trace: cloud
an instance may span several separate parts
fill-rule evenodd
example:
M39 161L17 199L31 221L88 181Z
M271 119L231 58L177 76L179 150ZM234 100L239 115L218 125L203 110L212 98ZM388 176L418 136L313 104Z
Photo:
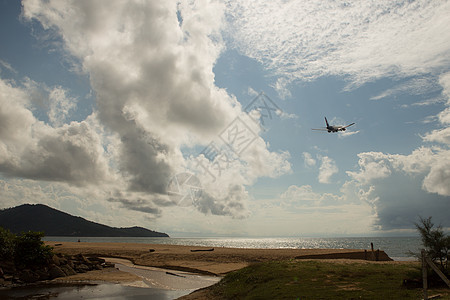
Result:
M32 112L33 98L27 85L21 87L0 79L0 173L5 179L3 199L7 203L19 204L37 201L41 201L55 207L59 207L57 199L69 204L69 199L76 199L77 203L84 192L77 191L78 196L66 196L75 194L68 191L69 186L78 187L88 190L111 189L109 185L117 180L116 172L110 167L114 163L109 157L111 153L106 150L109 146L108 140L103 131L103 127L99 124L95 114L90 116L81 122L72 122L55 128L35 118ZM59 190L62 196L55 198L53 191ZM23 178L34 180L33 184ZM21 182L15 178L22 178Z
M393 88L387 90L376 96L371 97L370 100L379 100L390 97L394 97L400 94L404 94L406 93L410 95L423 95L441 90L442 88L438 83L435 77L431 76L427 77L413 78L397 85ZM428 102L422 102L421 105L425 105L429 104L429 100Z
M373 231L373 225L376 215L372 208L371 203L367 202L362 192L350 181L340 193L323 193L315 191L310 185L291 185L275 199L254 201L252 209L251 224L249 224L247 230L251 233L257 234L274 235L282 233L294 236L297 235L311 235L315 236L320 235L354 235Z
M423 137L423 140L427 142L435 142L450 145L450 127L448 127L444 129L438 129L428 133Z
M327 156L319 156L320 161L321 159L321 164L319 168L319 172L318 179L320 183L330 183L331 178L334 174L338 173L338 168L336 165L335 161Z
M286 99L287 97L291 97L292 95L288 87L290 82L285 78L280 77L277 80L272 86L278 93L279 95L282 99Z
M70 121L78 100L72 97L70 91L61 86L49 87L26 77L19 87L7 81L0 81L1 104L0 109L0 172L6 176L59 183L82 197L95 197L100 203L156 216L162 215L165 207L173 205L167 195L167 186L171 178L180 170L185 170L195 164L194 158L185 157L181 149L202 147L214 140L243 112L237 99L215 85L213 67L224 47L221 36L225 6L217 1L204 1L195 4L190 1L110 2L106 5L98 2L82 1L70 1L63 3L55 1L24 0L22 14L23 20L40 22L44 31L36 34L41 38L61 39L51 47L63 47L64 55L70 57L75 69L88 75L96 103L96 111L81 122ZM200 175L205 193L196 208L203 212L240 218L246 215L244 203L248 197L245 187L262 176L276 177L290 172L289 153L283 151L271 152L260 134L260 128L247 116L247 124L252 123L256 134L252 145L231 162L218 181L214 181L206 174ZM35 106L46 112L48 120L38 120L33 114Z
M66 90L60 86L58 86L51 90L49 94L50 108L48 113L48 117L50 122L53 126L60 126L65 123L70 114L76 107L77 99L72 97L68 96Z
M260 93L259 93L251 87L248 87L247 94L250 96L255 97L259 96Z
M280 118L284 120L289 119L297 119L299 118L298 115L294 114L290 114L285 112L281 110L277 110L276 113Z
M449 169L450 165L450 161L447 156L450 155L450 151L443 151L443 153L438 153L440 162L435 162L431 167L429 172L424 179L423 184L423 188L429 192L435 193L439 195L450 196L450 173Z
M404 228L410 228L418 216L432 216L445 226L450 226L446 213L449 207L450 185L450 175L448 171L450 166L450 151L448 147L450 141L448 123L448 114L450 82L449 72L439 75L439 83L442 88L442 94L439 98L447 101L445 109L436 116L431 116L427 119L436 120L444 127L427 132L422 138L427 144L419 147L408 154L387 154L379 152L367 152L359 154L359 171L348 171L347 174L355 181L354 185L360 189L370 191L369 200L376 214L376 220L374 224L383 230L394 230ZM406 86L400 89L405 91L410 87ZM432 85L434 91L438 89Z
M446 97L449 103L450 101L450 72L449 72L442 74L439 78L439 82L440 84L443 88L443 93Z
M177 7L176 3L166 2L139 3L135 2L125 3L117 1L107 6L97 3L80 1L63 3L36 1L24 1L23 14L27 20L36 19L47 29L56 31L63 40L66 50L81 62L83 71L90 74L91 85L95 92L98 111L98 118L103 125L120 139L114 150L117 167L130 192L164 195L175 165L184 162L178 148L189 137L200 143L220 129L233 114L232 99L213 85L212 67L222 47L220 41L214 42L212 38L221 26L220 5L213 3L209 6L192 6L183 2ZM176 14L178 8L181 12L183 23L180 29ZM136 210L140 202L134 200L132 209ZM122 199L121 203L127 207L132 203ZM190 130L193 134L185 135Z
M302 154L304 159L305 166L312 167L316 165L316 161L312 156L311 154L307 152L303 152Z
M412 222L420 215L432 215L442 221L446 218L443 212L448 210L450 191L450 177L448 171L450 164L450 150L439 148L420 147L407 155L394 154L396 155L373 152L360 153L359 168L357 172L346 172L354 180L354 184L361 190L371 191L368 202L372 204L377 216L376 224L382 229L387 230L411 227Z
M357 130L359 131L353 131L345 130L347 131L342 131L338 132L338 136L339 138L343 138L357 134L361 131Z
M13 87L10 83L0 80L0 142L2 154L0 158L6 158L8 152L14 152L23 150L27 145L26 141L30 139L27 138L31 131L31 127L36 121L32 113L26 106L28 106L27 95L24 91Z
M0 171L8 176L20 177L38 180L63 181L78 185L86 185L98 183L109 178L109 169L106 161L103 156L103 149L100 142L101 138L94 129L95 123L95 116L82 122L73 122L58 128L50 127L35 119L30 110L25 107L28 98L25 92L0 80L0 129Z
M439 77L439 82L443 88L442 94L447 100L447 104L446 102L447 107L441 112L438 115L439 120L441 124L445 125L450 124L450 72L443 74Z
M320 207L324 207L342 204L343 200L342 196L338 196L330 193L320 193L314 192L310 185L305 185L301 186L291 185L285 192L280 195L280 199L293 207L299 206Z
M111 198L107 201L121 203L124 208L135 211L147 213L155 215L157 215L161 214L161 209L154 205L153 204L153 203L141 198L139 199L131 200L128 198Z
M71 115L77 107L78 98L71 96L71 91L61 86L56 86L50 87L46 84L42 82L37 82L27 77L19 80L8 83L13 87L22 90L27 96L23 96L26 103L26 108L35 114L40 115L41 119L40 120L54 127L58 127L70 123Z
M311 154L307 152L303 152L302 154L304 161L305 166L308 167L312 167L316 166L317 161L320 161L318 180L321 183L330 183L331 179L334 174L338 173L339 170L334 160L327 156L317 155L317 159L314 159Z
M320 1L301 2L300 1L251 1L227 2L228 21L232 30L229 43L244 54L259 61L276 76L280 95L295 80L306 81L328 76L340 76L349 82L347 89L355 88L365 83L387 77L392 78L397 85L374 96L374 101L406 93L427 96L443 88L442 95L411 105L428 105L449 100L450 82L449 74L443 74L449 67L450 42L441 40L446 34L450 21L446 16L450 11L450 2L432 3L428 1L398 2L331 3ZM414 150L409 154L388 154L380 152L360 152L357 170L348 171L349 178L340 191L371 204L379 229L409 228L418 214L430 214L443 217L442 211L448 211L448 189L449 183L447 174L448 150L447 126L450 122L450 101L442 112L427 119L439 120L441 127L424 135L423 140L428 143L440 143L439 146L427 144ZM330 182L326 170L332 170L323 162L322 182ZM304 156L305 164L313 166L311 155ZM407 185L410 189L400 188ZM435 82L439 76L439 85Z
M248 194L242 185L235 185L228 188L230 192L224 197L220 198L211 195L207 192L202 193L199 198L195 201L194 205L202 212L206 214L222 215L229 216L239 219L248 217L249 212L247 209L245 204L248 200Z
M360 168L358 172L346 171L349 176L362 183L368 183L374 180L388 177L391 173L391 169L389 167L389 161L386 159L384 154L379 152L367 152L358 154L359 160L358 164Z
M289 161L290 155L288 152L272 152L268 151L266 143L261 137L256 136L253 140L249 139L245 149L238 154L232 150L233 148L218 137L212 141L210 145L202 151L201 155L195 156L191 156L187 161L187 166L189 170L197 176L203 189L198 205L202 211L220 215L229 215L230 211L238 213L242 208L242 212L236 216L247 215L243 206L238 210L239 206L233 205L234 209L230 209L225 202L230 201L234 203L238 199L242 199L244 204L248 196L245 191L244 187L254 184L258 178L263 177L275 178L288 173L292 172ZM248 116L242 114L242 119L244 123L252 126L255 131L260 127ZM217 207L210 199L217 199ZM223 209L221 214L219 208ZM224 131L226 137L227 130ZM237 130L243 130L242 127Z
M14 74L17 74L17 72L9 63L5 61L0 59L0 75L3 68L4 69L5 69L10 72Z
M104 190L98 189L91 189L83 187L70 186L62 182L38 181L34 180L9 178L7 179L0 178L0 196L2 200L0 207L4 208L16 206L25 203L35 203L44 204L71 214L77 216L81 216L89 220L112 226L127 227L135 225L158 230L158 226L154 220L149 217L159 216L160 208L155 206L146 199L142 199L146 201L136 206L137 210L132 210L132 208L124 209L124 205L120 202L110 201ZM129 198L124 200L132 202ZM109 191L113 191L113 185ZM152 207L157 211L151 211ZM146 209L147 211L141 212Z
M412 106L426 106L438 104L447 102L446 101L445 97L439 96L438 97L427 99L423 101L417 102L412 104ZM406 106L407 108L407 105Z
M354 87L387 75L404 77L429 73L449 65L448 55L450 42L441 40L450 25L450 20L446 17L450 9L450 2L413 1L394 2L386 0L381 2L331 3L318 1L280 1L243 1L227 3L228 20L233 31L231 43L246 55L261 62L276 75L289 81L298 80L311 80L324 76L347 76Z

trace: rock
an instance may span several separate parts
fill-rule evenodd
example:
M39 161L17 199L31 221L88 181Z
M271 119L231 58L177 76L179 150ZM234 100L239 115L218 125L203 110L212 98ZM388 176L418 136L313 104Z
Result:
M25 283L33 283L39 280L39 275L28 269L24 269L26 270L21 271L19 275L19 280Z
M80 254L79 254L76 256L77 260L86 265L89 265L93 263L87 259L84 255Z
M11 275L5 275L4 277L5 281L12 281L13 280L13 276Z
M63 265L62 267L61 265L61 270L68 276L74 275L77 274L69 265Z
M73 268L75 262L77 262L75 258L72 256L67 256L66 258L67 264Z
M68 261L66 258L62 257L63 258L59 258L60 262L60 265L65 265L69 262Z
M83 264L81 264L76 267L77 272L84 273L90 270L90 269L87 265Z
M112 268L116 266L112 263L110 262L106 262L102 264L102 267L105 268Z
M59 266L66 264L67 264L68 260L63 254L59 253L55 254L57 255L53 255L52 259L55 264Z
M89 257L88 260L92 263L97 264L101 264L105 262L105 260L101 258L97 257Z
M58 278L59 277L65 277L66 275L63 270L59 267L55 265L49 269L49 275L50 279Z
M61 262L60 264L60 259L57 255L53 255L52 257L52 261L56 266L60 266Z
M39 281L48 280L50 277L49 273L47 268L43 268L45 269L40 269L35 271L35 272L39 277Z
M11 260L7 261L2 261L0 262L0 266L5 274L14 274L16 272L16 268L14 262Z

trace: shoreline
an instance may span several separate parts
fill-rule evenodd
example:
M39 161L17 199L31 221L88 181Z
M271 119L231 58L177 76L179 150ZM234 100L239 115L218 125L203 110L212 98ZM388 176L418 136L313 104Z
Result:
M245 267L251 264L260 262L291 259L337 259L360 260L366 261L375 260L374 254L369 250L353 249L269 249L210 247L184 246L178 245L131 243L106 243L45 241L45 243L53 247L55 252L67 255L82 254L88 256L110 257L127 259L136 265L192 272L204 275L222 276L228 273ZM378 254L379 261L387 262L393 260L381 249ZM190 250L200 250L194 252Z
M271 249L239 248L187 246L160 244L126 243L70 242L46 241L45 244L53 247L55 253L69 256L82 255L87 258L92 257L104 258L114 264L114 268L107 268L55 279L45 283L53 285L56 289L58 284L90 285L95 284L102 286L106 284L114 284L122 286L129 294L131 288L143 287L152 289L152 293L173 293L184 299L208 299L209 286L217 282L228 273L262 262L271 262L288 261L293 263L301 261L320 261L335 264L355 265L368 264L416 264L412 262L393 261L384 251L378 251L379 261L375 261L375 251L356 249ZM201 286L185 286L185 290L176 289L182 284L187 284L187 280L194 284L198 284L202 280L211 282ZM130 262L123 262L124 258Z

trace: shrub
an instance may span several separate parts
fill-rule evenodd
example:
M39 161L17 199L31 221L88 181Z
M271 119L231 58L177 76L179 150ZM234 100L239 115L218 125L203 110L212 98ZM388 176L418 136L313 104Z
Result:
M10 260L14 258L15 242L15 235L13 234L8 230L1 227L0 228L0 259L3 260Z
M15 243L15 248L14 252L15 260L16 264L20 266L41 265L46 263L53 255L52 251L52 247L45 245L41 239L45 234L42 232L37 232L30 231L26 232L22 232L20 235L16 236Z
M41 240L44 235L44 232L35 232L31 231L22 233L18 235L13 234L8 230L0 227L0 260L7 261L5 260L14 261L17 266L22 267L26 267L46 264L53 254L52 247L45 245L43 241Z

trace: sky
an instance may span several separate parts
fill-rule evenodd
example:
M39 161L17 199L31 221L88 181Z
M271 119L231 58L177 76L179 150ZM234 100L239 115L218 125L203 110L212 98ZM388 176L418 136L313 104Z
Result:
M450 228L450 32L450 1L327 1L323 0L233 1L199 0L110 1L0 0L0 208L12 207L25 203L41 203L86 219L118 227L141 226L177 237L204 236L271 237L395 236L415 234L414 223L421 217L432 216L435 223ZM332 133L310 130L325 126L324 116L333 125L356 123L344 132Z

